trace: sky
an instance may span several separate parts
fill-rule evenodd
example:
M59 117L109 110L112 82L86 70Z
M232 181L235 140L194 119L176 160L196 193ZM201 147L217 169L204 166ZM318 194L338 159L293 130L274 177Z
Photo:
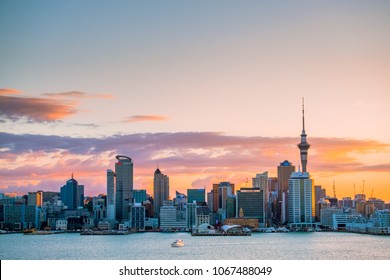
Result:
M307 168L316 185L321 185L333 196L333 183L339 198L363 192L390 201L390 1L382 1L96 1L0 0L0 192L26 193L40 189L57 191L73 173L79 184L85 184L85 195L95 195L106 192L106 169L114 169L116 154L125 154L134 160L134 183L136 189L146 189L152 194L153 173L157 166L170 177L170 190L172 197L177 190L185 193L187 188L211 188L213 183L229 181L240 187L250 186L252 177L265 171L275 177L279 163L289 159L297 168L300 164L298 145L302 128L302 97L305 104L305 127L310 145Z

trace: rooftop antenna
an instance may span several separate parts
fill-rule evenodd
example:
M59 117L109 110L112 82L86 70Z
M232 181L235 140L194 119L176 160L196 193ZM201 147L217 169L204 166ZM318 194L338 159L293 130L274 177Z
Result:
M356 192L355 183L353 184L354 192L354 198L356 196Z
M246 187L247 189L248 182L248 178L246 178L245 188Z
M363 186L362 193L364 194L365 180L363 180Z

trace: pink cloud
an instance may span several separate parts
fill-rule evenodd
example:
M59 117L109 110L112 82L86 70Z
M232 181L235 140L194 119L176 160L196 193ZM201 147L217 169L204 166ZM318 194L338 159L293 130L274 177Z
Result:
M45 93L41 95L55 98L74 98L78 99L85 98L93 98L112 99L113 97L113 95L109 94L100 94L94 93L96 94L91 94L79 91L68 91L70 92L51 93Z
M164 121L168 119L166 116L152 115L136 115L128 117L123 121L129 123L137 122L154 121Z

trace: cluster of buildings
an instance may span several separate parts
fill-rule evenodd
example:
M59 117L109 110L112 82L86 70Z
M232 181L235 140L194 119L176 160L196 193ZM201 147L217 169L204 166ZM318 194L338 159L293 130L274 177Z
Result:
M84 186L79 184L72 176L58 192L36 191L23 196L0 194L0 228L4 230L22 230L32 228L47 228L60 230L105 229L133 230L194 231L213 230L224 225L238 225L250 228L257 228L286 226L295 231L319 228L333 230L344 230L365 233L390 234L390 205L379 199L368 198L363 194L355 194L355 198L345 197L340 200L326 195L326 191L320 186L315 186L307 169L308 151L310 147L305 130L304 108L302 108L302 126L301 140L298 146L300 153L302 171L286 159L277 168L277 177L270 177L267 172L255 174L252 180L252 186L243 187L237 190L233 182L221 182L213 184L209 193L204 189L188 189L186 194L176 192L174 199L169 197L170 189L168 176L162 173L158 166L154 173L152 197L143 189L134 189L133 182L134 164L130 156L116 155L115 170L107 169L107 193L96 197L84 197Z

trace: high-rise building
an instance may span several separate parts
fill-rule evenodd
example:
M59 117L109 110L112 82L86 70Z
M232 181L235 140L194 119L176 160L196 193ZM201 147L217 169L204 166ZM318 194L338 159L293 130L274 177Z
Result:
M265 220L265 224L270 224L270 217L271 217L269 209L269 195L268 176L268 172L264 172L260 174L256 174L256 178L252 178L252 188L258 188L262 190L263 200L262 198L264 215Z
M195 201L198 203L206 202L205 201L205 189L187 189L187 201L193 203L191 202Z
M213 200L212 202L213 208L212 208L214 213L217 213L220 208L220 190L219 192L220 187L230 187L231 191L230 193L233 194L235 193L235 184L233 184L229 182L221 182L218 184L213 184L212 195ZM211 204L210 201L209 204ZM225 198L226 200L226 195Z
M308 151L309 147L310 149L310 144L308 143L306 138L307 136L305 130L304 108L304 102L302 105L302 121L303 127L301 135L301 141L298 145L298 147L300 151L300 156L301 160L302 170L303 173L307 172L307 167Z
M288 181L292 173L295 172L295 167L292 163L287 160L281 162L279 166L277 167L278 185L278 203L279 201L278 210L278 215L277 215L279 220L282 224L286 222L288 219Z
M133 190L133 194L134 202L137 203L142 203L147 200L146 190Z
M319 222L320 220L320 208L321 210L320 204L321 206L320 201L323 200L326 196L326 189L323 189L322 186L318 185L317 185L315 186L314 187L314 204L316 209L315 216L316 221Z
M236 217L253 218L258 219L260 225L263 226L265 225L265 212L264 193L264 189L257 187L251 188L242 188L237 192L236 199Z
M126 156L121 155L117 155L116 158L118 160L115 164L116 184L115 204L116 208L116 220L121 222L122 221L129 221L129 216L130 206L132 202L133 180L133 162L131 158Z
M116 191L115 186L115 172L109 169L108 171L107 169L107 198L106 196L107 202L107 219L113 222L116 218L115 209L116 211L115 204L115 195Z
M154 193L154 216L158 218L160 215L160 209L163 205L165 201L169 200L169 176L165 175L157 168L154 173L154 189L153 187Z
M313 188L313 182L308 172L293 172L289 180L289 193L288 197L289 201L289 219L290 227L303 229L304 228L312 227L314 222L315 211L315 207L313 205L313 195L314 197Z
M61 195L61 199L65 206L70 210L74 210L78 208L79 207L83 207L84 203L84 185L78 185L78 183L73 177L73 173L72 176L60 190Z
M135 204L131 206L130 217L130 227L137 230L137 231L141 231L145 230L145 207L143 206L139 203L133 203Z

